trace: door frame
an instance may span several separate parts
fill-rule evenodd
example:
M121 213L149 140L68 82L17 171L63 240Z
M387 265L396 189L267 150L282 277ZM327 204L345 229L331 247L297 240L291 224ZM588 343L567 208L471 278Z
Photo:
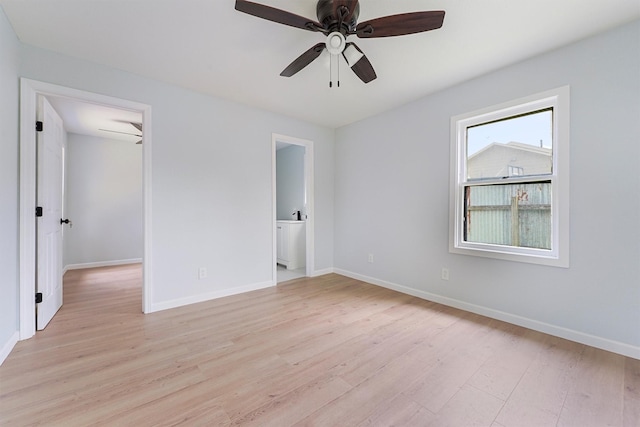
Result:
M32 337L36 330L35 317L36 249L36 219L35 215L36 199L36 138L35 125L37 106L37 95L73 98L86 102L140 112L143 118L143 154L143 212L144 230L142 304L142 313L148 313L151 307L151 274L152 270L151 217L151 106L146 104L24 78L20 78L20 152L19 243L19 323L20 341Z
M315 245L314 240L314 219L315 215L314 204L314 158L313 141L293 137L274 133L272 135L272 242L272 280L274 285L277 285L277 232L276 225L277 215L276 182L276 146L278 142L305 147L304 164L305 194L307 199L305 229L305 273L307 277L312 277L315 271L314 260L315 259L314 252Z

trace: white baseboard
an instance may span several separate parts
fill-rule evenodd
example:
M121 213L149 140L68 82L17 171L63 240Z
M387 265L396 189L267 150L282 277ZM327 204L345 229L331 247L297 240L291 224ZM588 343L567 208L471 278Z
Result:
M3 363L9 355L19 339L19 333L17 330L2 347L0 351L0 365L4 364Z
M316 277L328 274L334 273L334 269L332 268L325 268L327 269L318 270L314 270L316 271L312 272L311 277Z
M192 304L216 299L248 292L261 289L277 286L277 283L273 281L266 281L264 282L212 292L192 296L158 303L152 303L148 313L170 309ZM333 267L321 270L317 270L313 272L311 277L315 277L332 273L334 272Z
M144 259L140 258L133 259L115 260L109 261L105 261L85 263L74 264L70 264L64 267L64 272L71 270L91 268L111 266L124 265L142 263Z
M264 282L237 287L201 294L188 297L171 300L158 303L152 303L148 313L170 309L196 303L203 302L224 297L266 288L276 286L276 285L272 280Z
M544 333L626 356L640 360L640 347L630 345L558 326L489 308L411 288L394 283L340 269L335 269L335 273L423 299L506 322Z

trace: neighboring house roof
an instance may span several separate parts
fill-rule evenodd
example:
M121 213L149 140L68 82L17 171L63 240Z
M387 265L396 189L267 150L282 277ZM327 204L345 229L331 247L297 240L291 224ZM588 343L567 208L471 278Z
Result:
M552 171L552 148L538 147L531 145L513 141L505 144L497 142L492 143L468 157L467 168L469 179L476 179L502 177L506 177L516 175L529 175L549 173Z

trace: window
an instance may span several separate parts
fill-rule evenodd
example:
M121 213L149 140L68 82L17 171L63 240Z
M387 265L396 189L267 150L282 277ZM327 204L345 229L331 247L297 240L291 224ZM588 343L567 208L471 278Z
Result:
M451 121L451 189L450 252L555 266L568 267L569 203L569 87L557 89L500 105L453 117Z
M510 165L508 165L509 175L507 176L519 176L524 175L524 169L525 168L516 166Z

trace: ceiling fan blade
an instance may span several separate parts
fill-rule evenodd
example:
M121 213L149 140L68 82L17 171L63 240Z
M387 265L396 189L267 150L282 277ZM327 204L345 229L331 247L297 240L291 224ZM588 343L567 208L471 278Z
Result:
M323 31L322 27L318 22L289 12L264 5L244 0L236 0L235 9L242 12L264 19L274 22L294 27L311 31Z
M354 43L347 43L345 49L342 54L345 59L353 71L364 83L368 83L377 78L377 76L369 60L359 47ZM355 47L355 52L351 50Z
M99 131L121 134L126 135L136 136L140 137L143 135L136 133L125 132L112 130L105 129L101 129L100 127Z
M279 74L285 77L290 77L300 71L308 65L317 58L321 54L325 47L325 43L323 42L315 45L297 58Z
M445 11L426 11L424 12L417 12L394 15L378 18L360 23L356 27L356 35L360 38L371 38L397 36L411 34L428 31L440 28L443 24Z

